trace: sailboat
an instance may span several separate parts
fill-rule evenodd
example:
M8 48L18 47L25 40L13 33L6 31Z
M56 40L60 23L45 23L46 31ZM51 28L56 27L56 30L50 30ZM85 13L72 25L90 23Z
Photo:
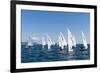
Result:
M70 53L74 53L74 51L73 47L76 47L76 40L74 36L74 34L73 36L71 32L68 28L67 32L68 30L68 52Z
M40 42L38 37L34 36L32 36L33 37L30 37L28 42L27 45L28 49L29 48L33 46L35 45L33 44L39 44Z
M48 50L50 51L52 43L52 41L50 37L51 36L47 36L47 40Z
M58 37L59 41L59 47L61 47L62 51L66 45L67 47L67 43L62 32L60 32L60 36Z
M61 37L59 35L58 38L58 44L60 48L62 45Z
M74 35L73 34L72 43L73 41L73 46L76 47L76 40Z
M28 42L27 47L28 45L28 47L33 45L32 42Z
M84 49L87 49L88 47L86 38L83 32L82 33L82 38Z
M43 49L46 44L45 38L43 36L42 39L42 47Z
M35 36L33 36L32 35L31 40L33 43L34 44L41 44L40 38Z
M32 48L33 44L32 41L28 41L27 45L26 46L27 49L28 47L29 53L32 53Z
M30 38L27 42L26 48L29 48L33 46L33 43L31 39Z

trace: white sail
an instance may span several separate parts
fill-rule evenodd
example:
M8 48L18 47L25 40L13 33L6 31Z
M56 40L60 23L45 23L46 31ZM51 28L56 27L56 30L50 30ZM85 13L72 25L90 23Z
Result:
M70 30L68 28L67 32L68 30L68 52L72 52L73 51L72 46L73 48L73 41L74 43L73 38L73 36Z
M52 44L55 45L57 43L54 41L52 41Z
M61 37L62 36L58 36L58 43L60 48L62 46L61 42L62 44Z
M73 46L76 47L76 40L74 35L73 34L73 40L72 38L73 43Z
M62 32L60 32L60 36L58 37L59 41L59 46L62 48L60 49L64 49L64 46L67 46L67 43Z
M34 44L32 42L28 42L27 46L32 46Z
M83 32L82 31L82 36L83 44L86 50L88 48L87 43L86 37L85 36Z
M41 38L40 38L36 36L32 36L31 38L31 42L33 42L33 44L41 44Z
M45 38L43 36L42 39L42 47L43 49L46 44Z
M34 40L39 40L39 38L34 36L33 35L31 39Z
M31 37L29 37L29 40L27 42L27 46L25 47L33 46L33 43Z
M51 40L50 36L47 36L47 40L48 50L50 50L52 44L52 40Z

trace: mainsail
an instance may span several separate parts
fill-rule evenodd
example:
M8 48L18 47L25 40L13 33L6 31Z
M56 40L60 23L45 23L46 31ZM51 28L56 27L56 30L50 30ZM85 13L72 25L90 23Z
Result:
M31 38L31 42L33 42L33 44L40 44L41 42L39 37L33 36Z
M43 49L46 44L45 38L43 36L42 39L42 47Z
M28 42L27 46L32 46L33 45L32 42Z
M71 32L68 28L67 32L68 30L68 51L71 52L73 51L72 47L76 47L76 40L74 34L73 36Z
M52 44L52 40L51 40L50 36L47 36L47 40L48 50L50 50Z
M64 49L64 46L67 46L67 43L62 32L60 32L60 34L58 38L59 40L59 46L62 48L60 49Z
M82 36L83 44L86 50L88 48L87 43L86 37L85 36L83 32L82 31Z
M74 34L73 37L73 46L76 47L76 40Z
M61 38L62 37L58 36L58 42L60 48L62 44Z
M27 43L27 47L32 46L33 46L33 43L30 37L29 38L29 39Z

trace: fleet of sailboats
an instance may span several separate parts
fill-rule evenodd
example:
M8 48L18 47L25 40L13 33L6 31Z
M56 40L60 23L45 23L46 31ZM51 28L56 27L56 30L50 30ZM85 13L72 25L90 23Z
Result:
M67 37L67 41L65 38L62 32L61 31L58 37L58 46L63 50L66 46L68 48L68 52L74 52L74 50L76 46L77 42L76 44L76 38L75 37L69 29L67 29L68 36ZM53 44L54 41L53 42L51 38L48 34L46 37L47 38L43 37L41 39L42 48L46 47L44 46L47 45L48 51L50 50L52 45L54 45L54 42ZM85 49L89 48L88 47L87 41L85 36L83 32L82 33L82 40L84 48ZM29 41L27 44L27 46L32 46L33 44L33 42ZM32 40L38 40L38 38L36 37L32 37Z

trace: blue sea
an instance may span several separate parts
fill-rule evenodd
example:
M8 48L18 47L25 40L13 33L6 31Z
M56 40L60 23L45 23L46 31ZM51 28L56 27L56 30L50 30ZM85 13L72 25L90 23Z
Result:
M35 44L32 46L27 46L26 44L22 44L21 47L21 63L25 63L36 62L46 62L59 61L63 61L78 60L89 60L90 58L90 46L88 43L88 48L86 49L85 50L83 44L77 44L76 47L73 47L74 52L73 53L69 53L68 50L68 46L64 46L66 47L62 50L57 44L53 45L52 45L50 50L49 51L46 44L43 49L41 44Z

